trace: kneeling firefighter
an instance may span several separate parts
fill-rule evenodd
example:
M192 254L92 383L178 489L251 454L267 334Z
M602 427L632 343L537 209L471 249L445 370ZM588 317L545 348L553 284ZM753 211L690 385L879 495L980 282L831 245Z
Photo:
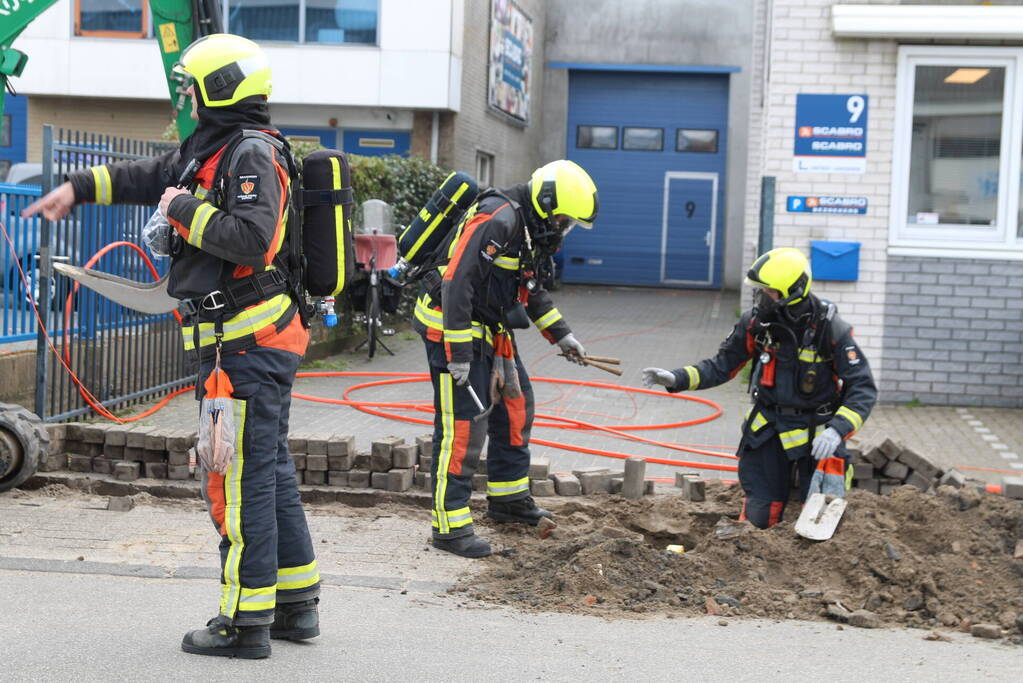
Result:
M811 272L806 257L795 248L778 248L759 256L748 271L746 283L755 286L753 309L744 312L715 357L672 371L656 368L643 369L644 385L663 384L671 393L715 387L734 377L749 359L754 363L750 382L753 404L745 419L738 454L738 475L746 496L741 517L764 529L781 520L789 495L794 468L799 474L801 503L812 490L844 497L848 456L843 442L862 426L875 403L877 391L867 360L853 338L852 328L837 315L835 306L811 294Z
M537 506L530 494L528 471L530 459L529 442L534 406L531 384L517 351L512 330L533 325L570 360L581 361L585 350L538 281L538 264L546 264L575 223L590 229L598 211L597 188L588 174L572 161L558 160L537 169L527 183L482 193L439 248L440 258L424 275L413 324L424 340L434 391L435 416L432 465L433 499L432 524L433 546L466 557L482 557L492 553L488 542L475 534L468 502L483 443L488 437L487 466L488 517L496 521L534 525L551 513ZM481 415L474 398L489 403L489 419Z
M69 174L68 181L25 210L30 215L41 211L50 220L60 219L77 203L157 204L171 227L169 294L181 300L184 345L190 356L199 361L198 387L208 393L201 420L220 400L212 454L200 428L200 456L203 461L203 490L220 542L222 588L218 615L203 629L187 632L181 648L195 654L260 658L270 655L270 638L305 639L318 635L319 575L287 440L290 391L309 337L300 315L285 256L289 253L290 151L270 121L267 102L271 89L271 71L265 54L254 42L230 34L212 34L184 49L178 69L193 81L188 90L198 128L175 150L157 158L97 166Z

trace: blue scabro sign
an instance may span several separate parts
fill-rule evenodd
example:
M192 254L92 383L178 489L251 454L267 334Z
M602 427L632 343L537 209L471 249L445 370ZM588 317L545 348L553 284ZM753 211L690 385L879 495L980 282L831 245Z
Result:
M819 213L834 214L866 214L868 203L867 197L804 196L787 196L787 212Z
M794 156L794 172L846 173L865 173L868 113L868 95L836 95L798 94L796 106Z

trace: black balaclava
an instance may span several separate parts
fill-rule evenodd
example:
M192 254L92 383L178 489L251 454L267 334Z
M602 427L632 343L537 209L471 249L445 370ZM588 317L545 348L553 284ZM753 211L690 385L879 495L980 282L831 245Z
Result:
M276 131L270 122L270 117L266 98L261 95L254 95L243 99L227 107L210 107L206 106L197 87L195 93L198 103L198 125L194 132L182 142L180 148L181 168L175 170L177 174L182 173L189 162L193 159L203 162L223 147L239 130L250 129Z

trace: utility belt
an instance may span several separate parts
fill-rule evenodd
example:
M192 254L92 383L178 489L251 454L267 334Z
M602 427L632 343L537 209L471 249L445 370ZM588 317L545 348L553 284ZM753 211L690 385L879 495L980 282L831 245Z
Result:
M185 317L204 318L208 319L221 318L236 313L247 307L290 290L287 277L281 269L272 269L229 281L220 288L204 296L180 300L178 306L178 312Z
M835 406L831 403L824 404L815 408L809 408L757 402L756 405L759 410L772 412L776 415L787 416L798 416L813 415L821 417L830 417L835 411Z

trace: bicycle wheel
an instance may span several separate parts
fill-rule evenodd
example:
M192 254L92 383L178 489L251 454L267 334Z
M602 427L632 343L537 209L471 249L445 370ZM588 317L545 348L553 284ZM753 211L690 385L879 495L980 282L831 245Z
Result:
M367 294L367 300L366 313L368 341L368 358L373 358L375 352L380 323L380 300L379 283L370 285Z

